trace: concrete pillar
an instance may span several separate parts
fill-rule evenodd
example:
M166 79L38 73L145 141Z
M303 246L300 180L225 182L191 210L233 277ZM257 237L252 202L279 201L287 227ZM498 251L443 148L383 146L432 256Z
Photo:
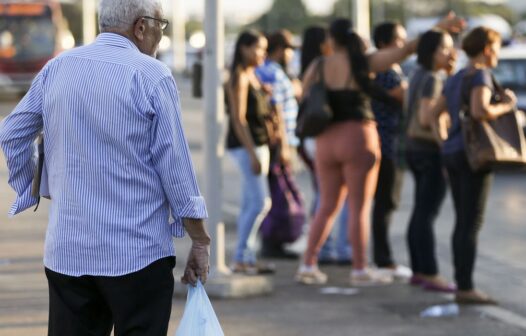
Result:
M171 26L172 43L173 57L173 62L174 70L180 72L184 71L186 67L186 47L185 30L186 18L184 6L184 0L171 0L171 11L172 15L170 24Z
M83 44L88 44L94 41L96 37L97 32L96 21L96 17L97 7L98 1L94 0L82 0L83 29Z
M224 95L223 84L224 56L224 37L223 0L205 0L205 21L206 44L204 51L204 118L203 123L206 129L204 144L204 164L206 168L205 172L203 193L206 200L209 217L207 222L212 240L210 264L211 268L206 288L208 296L218 298L238 298L266 294L273 291L272 277L260 276L251 276L232 274L225 263L225 226L222 220L223 190L222 181L222 159L224 155L224 144L221 138L221 132L224 122ZM186 288L179 284L175 285L175 295L186 294Z
M353 22L357 32L365 39L370 39L370 0L353 0Z
M224 95L222 77L224 65L224 25L222 0L206 0L205 7L205 22L206 44L204 51L204 118L203 122L207 130L204 149L206 172L204 182L204 194L206 199L209 216L208 222L212 239L211 265L214 273L228 273L225 261L225 245L224 224L222 220L222 191L222 159L224 155L224 145L220 138L220 133L224 119Z

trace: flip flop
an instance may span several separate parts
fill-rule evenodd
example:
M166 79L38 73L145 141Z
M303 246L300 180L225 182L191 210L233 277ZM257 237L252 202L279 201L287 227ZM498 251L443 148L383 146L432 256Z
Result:
M483 297L479 296L459 296L458 293L455 297L455 302L459 304L468 305L499 305L498 301L497 301L492 298L488 296Z

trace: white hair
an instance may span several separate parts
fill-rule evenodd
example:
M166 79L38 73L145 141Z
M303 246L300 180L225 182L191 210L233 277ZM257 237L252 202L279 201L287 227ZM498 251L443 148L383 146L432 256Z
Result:
M105 31L112 29L126 30L133 22L133 21L142 16L150 16L154 17L157 10L162 11L161 0L100 0L98 15L99 19L99 25L100 31Z

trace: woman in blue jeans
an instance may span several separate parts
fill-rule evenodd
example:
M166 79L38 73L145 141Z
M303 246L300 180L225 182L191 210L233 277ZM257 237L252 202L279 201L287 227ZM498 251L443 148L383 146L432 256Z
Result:
M422 35L417 50L417 60L418 66L411 76L408 95L408 128L406 144L406 156L408 165L415 181L414 205L409 224L407 236L412 272L411 284L420 285L425 289L444 292L453 292L455 287L439 275L439 271L436 256L433 225L438 214L446 194L446 181L443 169L439 144L431 129L432 109L441 95L443 83L439 75L439 71L451 72L455 65L455 52L452 38L447 32L436 30L430 30ZM412 122L420 124L421 134L417 135L410 130Z
M249 274L265 273L272 272L273 268L260 264L256 264L255 250L250 238L252 233L256 231L270 205L267 177L270 159L269 146L270 135L266 122L268 116L270 112L267 94L255 73L255 68L264 62L267 46L267 39L259 33L252 31L244 31L238 38L235 49L230 79L227 85L229 121L229 128L227 136L227 147L231 156L239 168L242 181L242 195L241 208L237 223L238 239L232 267L233 272Z

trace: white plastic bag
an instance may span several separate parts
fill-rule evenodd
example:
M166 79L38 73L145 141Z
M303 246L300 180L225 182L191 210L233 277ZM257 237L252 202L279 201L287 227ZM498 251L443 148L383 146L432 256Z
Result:
M198 280L196 288L188 284L188 291L187 300L182 318L179 326L176 332L176 336L224 336L224 334L208 297L202 283Z

